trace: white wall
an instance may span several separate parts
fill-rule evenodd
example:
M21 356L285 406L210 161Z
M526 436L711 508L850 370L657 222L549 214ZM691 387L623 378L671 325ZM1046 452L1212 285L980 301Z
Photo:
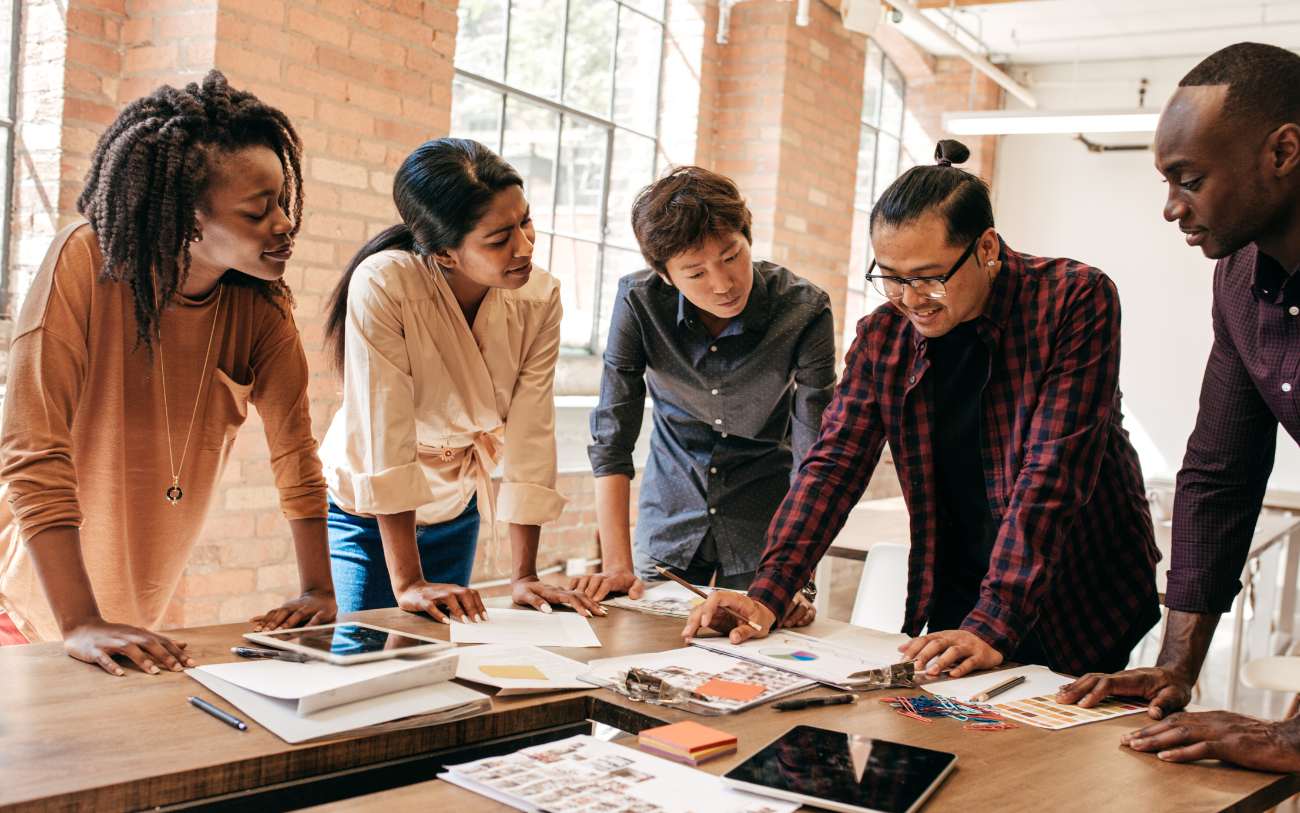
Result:
M1146 477L1172 476L1181 464L1186 440L1194 424L1202 372L1211 342L1210 305L1213 263L1185 243L1175 224L1166 223L1161 214L1166 189L1154 167L1152 152L1091 153L1071 136L1008 136L1000 139L994 187L997 226L1011 247L1027 253L1070 257L1101 268L1117 283L1123 303L1123 351L1121 373L1126 423L1141 456ZM1044 109L1133 108L1137 103L1137 80L1145 76L1151 83L1146 103L1158 109L1198 58L1139 62L1112 62L1033 66L1026 77ZM1284 433L1280 435L1273 487L1300 489L1300 448ZM1116 144L1150 141L1147 134L1090 135L1093 140Z

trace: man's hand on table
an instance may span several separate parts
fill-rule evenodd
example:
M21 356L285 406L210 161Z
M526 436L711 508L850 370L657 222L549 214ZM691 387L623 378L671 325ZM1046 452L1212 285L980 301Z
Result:
M788 609L782 622L781 627L788 628L807 626L815 620L817 612L815 607L802 593L798 593Z
M682 632L683 639L689 642L703 626L721 633L729 633L729 640L735 645L755 637L765 637L776 622L775 614L763 604L740 593L725 590L713 592L706 601L692 611ZM722 608L727 608L756 623L762 628L761 632L746 624L739 622Z
M1001 664L1003 660L1002 654L978 636L965 630L945 630L918 637L899 647L906 659L915 661L918 673L923 670L930 676L936 676L948 669L950 678L958 678L975 671L993 668Z
M645 585L631 570L614 570L611 571L585 575L570 579L569 589L582 593L596 602L603 601L610 593L625 593L630 599L639 599L644 595Z
M1173 713L1168 718L1121 737L1121 743L1134 750L1157 754L1160 759L1172 762L1185 762L1216 758L1249 769L1276 772L1300 772L1300 727L1294 721L1268 722L1225 711Z
M1183 709L1190 701L1193 681L1176 671L1160 667L1148 667L1127 670L1112 674L1089 673L1058 690L1057 701L1063 704L1077 704L1084 708L1093 707L1109 696L1139 697L1149 701L1148 715L1158 721L1171 713Z
M144 673L160 674L160 667L173 671L182 671L184 667L198 665L185 651L187 644L148 630L123 624L115 624L97 618L78 624L65 635L64 644L65 652L75 659L97 665L110 674L123 677L125 673L113 656L127 658Z

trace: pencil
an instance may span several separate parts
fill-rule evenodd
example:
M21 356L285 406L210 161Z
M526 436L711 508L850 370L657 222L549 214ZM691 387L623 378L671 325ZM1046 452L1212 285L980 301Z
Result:
M999 683L991 687L983 692L972 697L972 702L986 702L998 695L1024 682L1026 679L1024 675L1020 675Z
M708 595L687 582L662 566L654 565L655 569L663 576L683 586L698 596L707 600ZM740 622L749 626L757 632L764 632L763 627L754 621L727 607L723 606L721 609Z

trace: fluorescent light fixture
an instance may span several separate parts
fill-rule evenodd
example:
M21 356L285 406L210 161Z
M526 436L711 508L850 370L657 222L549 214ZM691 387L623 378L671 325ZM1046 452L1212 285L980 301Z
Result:
M1140 110L1073 111L968 111L943 113L943 125L948 132L955 135L999 135L1154 132L1159 118L1159 112Z

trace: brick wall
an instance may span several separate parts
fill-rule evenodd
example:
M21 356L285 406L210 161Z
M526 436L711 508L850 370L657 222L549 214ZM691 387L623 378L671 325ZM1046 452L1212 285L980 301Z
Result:
M88 159L99 134L121 105L163 83L191 81L213 66L292 117L304 140L307 214L287 278L297 297L295 313L313 372L310 389L314 427L322 435L338 403L338 385L322 354L322 318L326 299L346 261L365 239L396 220L390 197L392 173L413 145L448 131L457 0L29 0L24 7L13 256L19 287L39 262L54 231L71 218ZM787 264L831 292L838 321L843 316L865 39L844 31L827 5L814 2L812 26L795 26L793 4L779 0L749 0L734 9L730 45L716 45L717 0L669 0L661 162L705 165L735 176L755 213L756 255ZM251 410L248 424L236 440L218 499L166 621L171 626L242 620L296 591L297 578L287 526L279 512L260 422ZM541 566L596 554L593 484L586 472L561 474L560 489L571 500L563 517L543 530ZM927 122L968 85L957 65L922 61L916 72L907 67L910 101L933 97L933 106L918 104L918 120ZM508 553L490 561L485 527L474 579L485 580L506 574ZM897 483L887 462L871 484L872 496L897 494Z

